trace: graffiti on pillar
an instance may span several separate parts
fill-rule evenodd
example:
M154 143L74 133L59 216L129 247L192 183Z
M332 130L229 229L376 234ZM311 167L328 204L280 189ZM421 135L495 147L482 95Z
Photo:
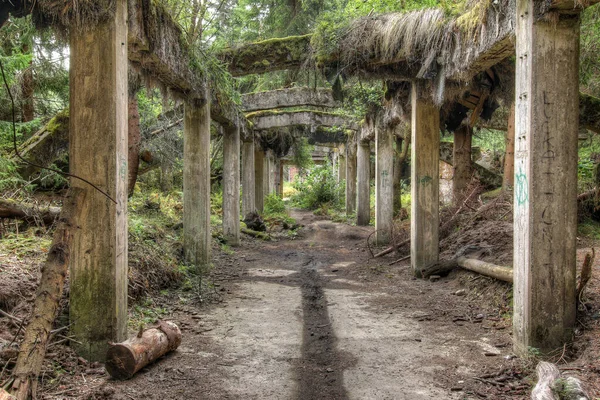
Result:
M423 176L419 181L420 184L424 186L425 186L432 182L433 180L434 179L430 176Z
M387 170L382 170L381 174L382 186L387 186L388 182L388 176L389 174Z
M122 155L120 157L119 173L119 177L124 180L127 176L128 172L128 162L126 157Z
M527 203L529 199L528 187L528 183L527 176L523 172L522 168L520 166L519 170L515 177L515 198L517 205L521 206Z

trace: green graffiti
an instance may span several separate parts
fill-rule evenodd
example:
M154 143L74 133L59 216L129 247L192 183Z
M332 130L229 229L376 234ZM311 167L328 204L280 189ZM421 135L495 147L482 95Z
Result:
M526 204L529 200L528 195L528 183L527 176L523 173L520 167L518 172L515 177L515 200L519 206Z
M419 181L420 184L422 185L426 185L432 182L433 180L434 179L430 176L423 176Z

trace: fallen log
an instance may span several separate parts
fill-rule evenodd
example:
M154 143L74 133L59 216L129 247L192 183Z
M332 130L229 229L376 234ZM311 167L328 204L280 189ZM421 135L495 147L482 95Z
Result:
M60 214L61 208L51 206L41 207L31 204L17 202L12 200L0 199L0 218L20 219L32 223L42 222L48 225L52 224Z
M257 238L267 241L271 240L271 238L269 234L262 232L255 231L247 228L241 228L241 232L247 235Z
M162 356L176 349L180 345L182 337L181 332L177 325L171 322L160 321L158 325L145 330L141 330L137 335L121 343L110 343L107 354L105 368L112 378L122 380L132 378L134 374L147 365L153 362Z
M42 275L36 294L30 318L25 331L13 373L12 394L19 400L25 400L31 397L36 398L37 386L37 379L41 371L52 326L59 309L59 303L62 297L66 275L67 275L71 244L74 233L78 228L77 221L81 209L80 204L85 200L85 191L77 188L71 188L65 200L59 219L59 224L54 234L52 244L45 263L42 269Z
M513 282L513 269L509 267L500 266L477 259L464 257L458 257L448 260L444 260L429 264L428 266L423 269L422 274L423 278L427 278L433 275L446 275L454 269L460 267L487 276L500 280L511 283Z
M553 364L542 361L537 365L536 370L538 377L538 381L532 392L531 397L532 400L552 400L569 399L586 400L589 398L583 389L580 380L571 376L562 378L558 368Z
M500 266L490 263L476 259L469 258L463 257L459 257L456 259L457 265L461 267L468 270L492 277L496 279L511 283L513 282L513 269L509 267Z

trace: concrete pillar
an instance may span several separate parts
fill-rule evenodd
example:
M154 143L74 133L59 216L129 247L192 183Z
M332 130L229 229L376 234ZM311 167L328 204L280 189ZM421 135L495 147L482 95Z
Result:
M342 182L342 181L346 180L346 161L347 163L346 155L344 149L342 150L343 152L344 153L340 152L338 159L338 172L337 176L338 178L338 182Z
M356 203L357 189L356 185L357 179L357 145L354 141L346 146L346 192L345 201L346 215L350 215L354 213L356 209Z
M255 207L258 212L262 213L264 209L264 174L265 154L260 146L255 146L254 158L255 164L254 163L255 186Z
M393 225L393 161L394 157L393 140L393 129L387 127L379 126L375 129L376 149L376 175L375 215L376 243L380 245L390 243Z
M239 245L240 237L240 163L240 133L239 126L228 127L224 130L223 153L223 235L228 244L235 246Z
M210 263L211 242L210 220L210 105L208 99L204 104L186 103L184 111L184 159L183 182L183 221L184 251L186 262L197 267L199 271Z
M80 228L74 236L70 260L70 334L77 340L71 342L78 354L91 361L104 361L109 341L120 342L127 337L127 264L128 260L127 217L128 136L127 77L128 64L127 55L127 10L125 2L116 2L116 13L110 20L84 31L72 30L70 38L70 132L69 145L70 173L88 180L107 192L115 202L82 181L71 178L70 184L85 191L85 199L79 206L83 208L78 224Z
M464 200L472 175L471 157L472 137L472 128L468 125L461 125L454 133L453 156L453 196L454 204L460 204Z
M578 87L580 24L578 15L562 15L556 20L547 21L537 18L534 1L517 0L516 56L516 102L514 204L514 296L513 334L515 351L525 355L531 347L545 353L560 348L572 338L576 315L575 282L576 270L577 190L577 151L579 107Z
M263 160L263 198L271 194L273 191L274 186L273 181L274 176L273 173L273 158L271 150L267 150L267 151Z
M422 269L430 263L438 261L439 251L439 149L440 137L439 110L431 101L424 99L418 82L413 82L411 94L412 102L412 130L411 159L412 163L411 178L411 265L416 276L420 278Z
M515 138L515 104L511 104L508 120L505 144L504 170L503 175L503 191L512 190L514 183L514 160Z
M242 171L242 216L244 217L250 213L256 211L255 200L255 174L254 163L255 165L254 157L255 153L253 141L249 141L242 144L242 164L243 162Z
M357 225L365 226L370 224L370 147L369 143L364 144L360 142L357 147Z
M278 189L277 193L279 197L283 198L284 180L284 164L282 160L278 158L277 162L278 170Z

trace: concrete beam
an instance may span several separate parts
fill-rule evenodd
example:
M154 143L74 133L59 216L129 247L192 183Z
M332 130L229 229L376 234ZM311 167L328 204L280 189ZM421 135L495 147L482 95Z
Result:
M376 155L375 160L376 168L375 178L376 182L375 203L375 208L376 212L375 217L376 243L380 245L386 244L390 242L393 228L393 163L394 156L393 141L393 127L385 126L379 126L375 128L376 134Z
M210 213L210 102L205 102L204 104L186 103L184 114L184 159L183 182L183 222L184 252L186 261L200 269L205 268L210 262L211 250Z
M254 165L255 163L254 158L255 150L254 141L247 141L242 144L242 200L242 216L245 217L250 213L256 211L255 198L255 184Z
M240 131L239 127L234 127L225 130L223 140L223 235L228 244L232 246L238 246L240 243L240 146Z
M514 297L513 334L515 351L525 355L531 347L545 353L561 348L572 339L576 316L575 279L576 269L577 195L578 87L580 28L579 16L561 16L558 21L548 22L536 20L532 1L517 0L516 117L515 135L514 226Z
M411 182L411 266L416 276L420 277L424 268L430 263L438 261L439 249L439 150L440 136L439 109L424 97L419 82L413 82L411 97L412 103Z
M290 107L321 107L332 108L339 107L341 104L333 99L332 89L319 88L299 87L295 88L283 89L261 92L246 94L242 95L242 107L245 112L249 112Z
M274 112L272 113L260 112L248 114L247 117L253 125L253 130L263 130L303 125L318 127L322 126L329 127L342 127L353 130L357 130L358 128L355 122L344 116L335 114L316 111L302 110L304 111Z
M74 235L70 261L70 333L76 340L71 343L79 355L91 361L104 361L109 342L119 342L127 338L127 264L128 260L127 215L127 123L128 119L127 92L128 65L127 60L127 11L124 2L116 2L116 13L111 19L85 31L72 30L70 37L70 136L69 144L70 172L92 182L107 192L117 204L101 193L79 180L71 180L72 187L78 187L86 193L77 225L81 228Z

